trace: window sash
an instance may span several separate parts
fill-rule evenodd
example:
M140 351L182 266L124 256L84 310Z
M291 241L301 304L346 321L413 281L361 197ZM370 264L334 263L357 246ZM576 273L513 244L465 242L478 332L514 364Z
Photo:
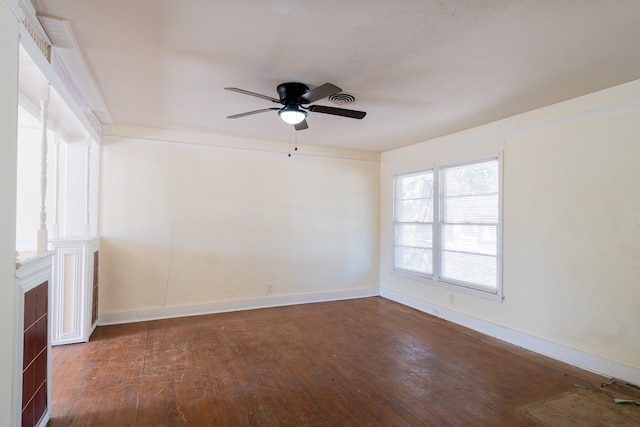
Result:
M395 264L397 269L402 271L411 272L416 274L429 276L433 274L433 252L432 248L420 248L397 245L395 249Z
M420 275L432 275L434 262L433 251L433 242L435 209L434 205L436 201L434 190L435 173L432 169L419 172L399 175L394 180L394 268L400 270Z

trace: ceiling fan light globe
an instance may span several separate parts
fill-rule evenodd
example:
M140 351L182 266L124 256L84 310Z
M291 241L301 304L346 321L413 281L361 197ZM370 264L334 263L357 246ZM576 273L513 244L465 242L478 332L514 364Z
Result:
M294 125L299 123L306 119L307 113L296 108L284 107L283 109L279 110L278 114L282 120L288 124Z

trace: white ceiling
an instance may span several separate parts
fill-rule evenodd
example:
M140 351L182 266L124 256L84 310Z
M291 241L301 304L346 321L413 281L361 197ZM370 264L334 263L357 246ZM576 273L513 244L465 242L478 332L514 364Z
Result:
M640 0L239 0L231 2L204 0L113 0L106 2L79 0L33 0L39 14L64 19L75 36L79 50L104 103L92 102L99 118L106 122L175 130L182 130L286 142L293 132L273 111L238 119L226 119L228 115L274 106L269 101L223 90L230 85L277 98L276 87L281 82L298 81L314 87L329 81L356 97L356 103L345 107L368 112L363 121L309 112L309 129L297 132L298 143L377 151L385 151L461 130L640 78ZM333 105L327 99L315 104Z

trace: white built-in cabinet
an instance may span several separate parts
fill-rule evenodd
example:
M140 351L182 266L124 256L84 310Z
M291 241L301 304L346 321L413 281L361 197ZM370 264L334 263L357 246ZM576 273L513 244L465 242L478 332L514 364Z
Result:
M51 328L51 341L53 345L87 342L96 326L97 322L99 239L95 238L88 240L75 240L67 239L49 241L51 248L55 253L53 265Z

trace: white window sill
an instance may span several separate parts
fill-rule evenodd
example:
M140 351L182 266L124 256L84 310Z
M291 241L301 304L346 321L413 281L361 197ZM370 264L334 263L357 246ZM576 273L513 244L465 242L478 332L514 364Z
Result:
M392 275L419 282L467 294L495 301L502 302L504 298L502 294L501 290L484 290L467 286L461 284L457 284L436 280L430 277L420 275L416 273L412 273L405 271L392 269Z

